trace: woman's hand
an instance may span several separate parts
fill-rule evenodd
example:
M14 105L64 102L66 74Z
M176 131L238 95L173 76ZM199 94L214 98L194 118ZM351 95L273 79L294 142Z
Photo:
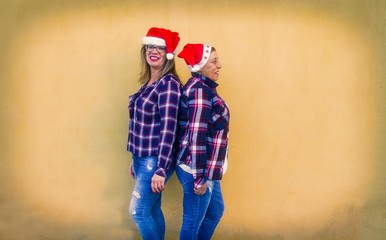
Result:
M164 190L165 186L165 177L160 176L156 174L154 174L151 180L151 186L153 193L160 193Z
M133 163L131 163L129 167L129 171L131 176L132 176L133 179L135 179L135 177Z
M206 192L207 186L207 182L205 182L201 187L194 190L195 194L198 195L204 195Z

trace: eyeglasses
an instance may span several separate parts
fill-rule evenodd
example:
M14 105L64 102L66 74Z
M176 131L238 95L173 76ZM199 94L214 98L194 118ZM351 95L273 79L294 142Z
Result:
M166 52L166 47L164 46L148 45L145 45L145 49L149 52L153 51L155 49L157 52L162 53Z

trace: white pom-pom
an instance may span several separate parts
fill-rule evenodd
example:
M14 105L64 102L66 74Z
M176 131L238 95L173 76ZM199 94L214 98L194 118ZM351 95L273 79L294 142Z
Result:
M167 53L166 56L168 60L172 60L174 57L175 56L171 53Z

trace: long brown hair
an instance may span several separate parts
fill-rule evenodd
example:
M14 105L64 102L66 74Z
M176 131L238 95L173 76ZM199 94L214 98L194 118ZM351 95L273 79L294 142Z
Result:
M142 84L144 84L148 81L150 80L151 74L150 67L146 60L146 52L145 45L143 45L140 51L141 53L141 70L138 81ZM174 57L172 60L167 60L162 71L160 78L167 74L172 73L177 79L180 83L180 80L176 70Z

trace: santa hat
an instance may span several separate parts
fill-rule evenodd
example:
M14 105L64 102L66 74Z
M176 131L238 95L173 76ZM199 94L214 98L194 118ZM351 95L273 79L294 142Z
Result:
M165 46L167 52L166 56L168 60L172 60L174 56L174 53L180 40L179 35L177 32L173 32L167 29L153 27L148 30L148 31L147 35L143 38L143 44L148 45Z
M183 58L185 61L188 67L191 72L198 72L201 68L205 66L205 65L209 59L212 47L210 45L204 44L186 44L183 49L178 55L178 57Z

